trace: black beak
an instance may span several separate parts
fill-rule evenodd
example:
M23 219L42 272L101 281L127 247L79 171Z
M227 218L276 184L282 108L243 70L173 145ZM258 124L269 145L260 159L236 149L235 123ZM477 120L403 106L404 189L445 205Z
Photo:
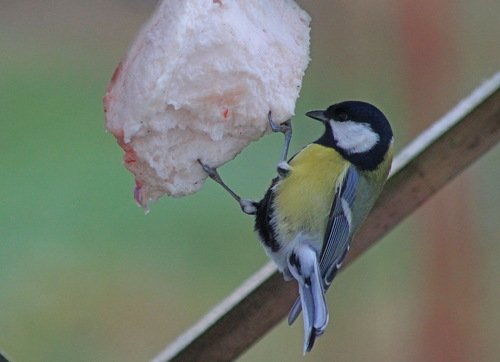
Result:
M328 120L328 119L325 115L325 111L323 110L317 110L313 111L310 111L306 113L306 116L318 120L322 122L327 122Z

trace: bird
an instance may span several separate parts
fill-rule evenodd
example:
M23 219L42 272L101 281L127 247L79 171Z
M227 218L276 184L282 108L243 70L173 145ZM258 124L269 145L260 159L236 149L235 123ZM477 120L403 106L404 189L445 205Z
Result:
M315 141L307 145L287 160L287 156L292 133L291 119L279 125L274 123L270 111L268 117L271 131L284 133L285 140L276 176L260 201L243 199L224 183L216 168L211 167L199 160L202 167L209 177L222 186L239 204L244 213L255 216L255 230L266 252L286 279L298 282L299 296L291 308L288 318L290 326L303 310L304 332L303 354L311 351L317 337L323 334L328 323L329 315L325 295L349 251L351 240L366 218L382 190L390 170L393 154L393 132L387 117L375 106L364 101L350 100L334 104L325 109L306 112L307 116L324 124L324 133Z

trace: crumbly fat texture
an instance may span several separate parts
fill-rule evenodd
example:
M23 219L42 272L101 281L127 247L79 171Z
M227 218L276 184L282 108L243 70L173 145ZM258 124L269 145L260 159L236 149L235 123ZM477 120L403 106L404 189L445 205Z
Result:
M232 159L249 143L260 138L268 129L267 113L272 110L273 120L279 124L292 116L309 59L309 15L292 0L218 0L164 0L158 6L135 40L125 58L116 69L105 96L106 127L115 137L125 152L124 164L134 174L136 181L135 198L142 207L164 195L181 196L195 192L200 188L207 176L198 163L198 159L211 166L217 167Z

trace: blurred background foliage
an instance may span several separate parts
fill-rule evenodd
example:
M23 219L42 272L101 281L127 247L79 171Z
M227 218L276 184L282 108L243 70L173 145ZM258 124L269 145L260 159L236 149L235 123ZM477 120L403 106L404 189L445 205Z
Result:
M241 214L236 204L210 181L198 194L180 199L163 199L153 205L148 216L132 200L133 179L122 165L122 154L113 137L104 131L102 97L109 78L139 28L155 7L155 1L3 0L0 9L0 348L17 361L139 361L151 358L267 260L252 230L254 220ZM440 356L453 356L453 340L466 340L464 359L494 362L500 354L500 300L499 151L497 146L453 183L466 183L467 203L453 197L443 204L450 214L462 209L465 222L448 224L442 235L460 234L465 227L471 241L466 252L474 257L459 272L471 277L458 280L454 300L429 288L434 274L429 272L434 246L427 242L425 221L407 221L342 274L328 297L331 311L330 327L307 359L311 361L395 361L444 360ZM494 0L466 1L304 1L300 3L312 16L312 59L297 106L292 147L295 151L319 135L320 126L305 119L302 113L343 99L356 98L371 101L384 110L395 129L398 150L430 122L438 118L482 81L500 68L500 2ZM246 197L260 198L274 174L282 143L281 136L271 135L248 147L238 158L220 170L227 182ZM302 322L290 327L283 322L241 357L242 361L301 361ZM428 315L432 303L441 305L460 326L457 338L454 327ZM452 249L449 254L441 254L436 265L446 269L450 261L468 257ZM428 43L435 47L434 58L410 51ZM443 334L434 348L425 336L432 335L433 323ZM436 29L421 25L427 21L440 26ZM463 297L468 308L456 308ZM425 220L426 207L416 217ZM423 22L412 22L424 13ZM412 87L420 78L422 87Z

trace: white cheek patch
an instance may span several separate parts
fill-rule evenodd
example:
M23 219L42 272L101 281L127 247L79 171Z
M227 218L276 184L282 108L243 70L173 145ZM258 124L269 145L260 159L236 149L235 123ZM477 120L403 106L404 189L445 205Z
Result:
M380 138L378 134L374 132L369 124L350 121L339 122L331 120L330 123L333 132L333 136L336 141L338 146L350 154L361 153L367 152L371 149L378 143Z

